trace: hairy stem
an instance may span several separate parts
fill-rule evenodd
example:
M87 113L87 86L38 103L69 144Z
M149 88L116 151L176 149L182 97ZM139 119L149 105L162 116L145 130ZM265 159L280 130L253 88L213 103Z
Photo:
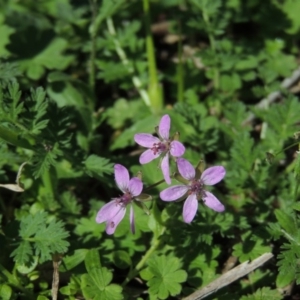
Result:
M107 27L110 34L112 36L116 51L123 64L127 69L127 70L132 76L132 81L140 96L146 105L149 106L151 105L150 101L149 96L146 90L142 88L142 84L140 79L133 73L135 73L134 69L128 60L125 52L122 48L116 36L116 32L113 21L111 18L107 18Z
M122 287L126 286L126 284L132 280L139 272L142 269L149 258L153 253L159 247L160 243L160 237L164 232L166 228L164 227L163 227L159 235L154 234L154 235L151 242L151 246L145 254L141 259L134 269L131 270L126 278L122 284Z

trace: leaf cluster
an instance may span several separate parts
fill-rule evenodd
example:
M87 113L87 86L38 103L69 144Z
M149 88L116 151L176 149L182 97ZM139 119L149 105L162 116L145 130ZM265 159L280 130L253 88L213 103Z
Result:
M29 214L21 218L20 223L19 235L20 241L18 246L11 254L11 256L18 265L24 265L30 263L33 256L37 256L41 263L52 259L52 255L58 253L62 254L66 252L69 246L69 242L66 240L69 234L65 229L62 221L51 220L46 212L39 212L34 215Z

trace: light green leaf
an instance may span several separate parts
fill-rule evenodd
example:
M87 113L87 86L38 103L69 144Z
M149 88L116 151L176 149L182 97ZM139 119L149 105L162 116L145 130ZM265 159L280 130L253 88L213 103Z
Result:
M146 283L149 287L149 293L152 295L157 295L161 299L168 299L169 295L173 296L178 295L181 291L181 283L187 280L187 275L186 271L180 269L181 264L179 260L175 257L169 256L157 256L148 261L148 271L142 275L151 279ZM153 274L152 278L149 273Z
M12 290L10 286L5 284L1 284L0 287L0 298L3 300L10 300L12 295Z
M68 271L72 269L78 265L82 262L83 262L89 250L85 249L78 249L76 250L75 250L73 255L69 255L64 257L61 264L60 265L59 270L60 272L64 272Z
M84 162L84 164L86 168L86 172L89 176L102 177L106 174L109 175L113 173L113 164L107 159L103 157L100 157L96 155L90 155Z
M261 300L265 299L280 300L283 298L277 290L272 290L268 287L264 287L262 288L257 290L254 294L240 297L240 300Z
M99 253L97 249L92 249L88 251L85 258L85 266L89 274L96 268L96 269L100 269L101 267L101 265Z
M62 70L66 68L70 64L73 59L73 55L64 55L63 53L68 46L68 42L64 39L58 37L49 42L48 46L42 51L38 53L35 57L31 57L30 59L26 59L20 60L20 67L27 71L27 75L32 79L39 79L44 73L45 69L51 69ZM52 58L55 57L55 59Z
M280 288L286 287L288 285L292 282L294 281L295 277L295 270L292 268L288 268L283 271L280 271L276 279L276 286Z
M275 209L275 214L276 218L283 229L287 231L288 234L293 235L297 234L298 229L294 219L291 215L289 215L283 211L278 209L276 211Z
M6 49L5 45L9 44L9 38L11 34L15 32L15 29L6 25L7 24L3 24L4 18L3 14L1 12L0 17L0 37L1 35L0 44L0 57L4 57L9 55L11 53Z
M112 273L106 268L93 268L89 274L82 275L81 280L81 286L83 294L86 299L101 300L110 300L112 299L119 300L123 299L122 291L121 287L115 284L108 285L112 279Z

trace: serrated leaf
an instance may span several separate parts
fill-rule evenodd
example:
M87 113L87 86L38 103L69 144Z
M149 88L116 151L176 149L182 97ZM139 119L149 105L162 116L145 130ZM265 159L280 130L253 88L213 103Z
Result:
M109 300L114 299L119 300L123 299L122 289L119 285L113 284L109 285L112 279L112 273L106 268L93 268L89 274L82 275L81 280L81 286L83 294L86 299L101 300Z
M295 235L297 232L297 226L294 218L283 211L278 209L276 211L275 209L275 214L276 218L283 229L287 231L287 233L291 235Z
M85 249L79 249L75 250L73 255L69 255L64 257L61 264L60 263L59 271L62 272L66 272L72 269L78 265L85 260L85 258L89 250Z
M120 7L126 1L122 0L116 0L112 2L113 1L108 0L105 0L101 2L101 6L99 8L99 12L95 21L95 24L92 26L90 30L92 31L96 31L100 26L104 19L111 17Z
M28 238L35 234L37 230L37 228L40 228L40 226L44 225L46 221L47 213L45 212L41 212L34 215L32 215L30 214L22 218L20 228L20 236L23 238Z
M70 64L73 59L73 55L67 55L63 54L68 45L67 40L57 37L51 39L50 35L53 33L48 33L50 40L46 41L48 43L43 45L43 50L37 53L31 53L34 55L29 59L25 58L22 60L20 60L20 66L23 70L27 72L28 77L35 80L40 78L44 73L46 68L49 69L63 70ZM22 59L22 53L16 49L10 50L14 53L16 52ZM28 41L22 46L29 48ZM18 37L14 37L15 40ZM55 59L52 58L55 57Z
M18 247L12 252L10 256L13 257L16 262L20 264L25 264L29 262L31 257L32 257L33 253L32 247L28 241L22 241Z
M170 295L174 296L179 294L181 290L181 286L180 283L184 282L187 278L187 274L185 270L180 270L181 263L176 257L166 256L157 256L148 261L148 269L154 276L146 283L149 287L149 292L153 295L157 295L161 299L167 299Z
M26 264L29 260L30 256L32 256L32 248L34 247L35 251L35 255L39 256L41 263L52 259L51 255L55 253L63 253L67 251L69 244L65 239L69 236L69 233L64 229L64 225L62 221L57 221L54 219L47 225L47 213L43 212L39 212L34 215L30 215L25 216L21 219L19 235L23 240L20 244L18 248L14 250L11 256L14 256L14 260L18 262L18 264Z
M239 243L233 246L234 252L233 250L233 255L239 258L240 261L243 262L248 260L252 260L263 254L267 252L271 252L271 248L272 247L263 245L263 241L259 240L255 241L247 239L247 240L242 243Z
M89 274L91 273L93 269L100 269L101 267L101 265L99 253L97 249L90 249L87 253L85 259L85 266Z
M113 173L113 164L109 161L111 160L95 155L90 155L84 162L84 164L86 168L86 173L90 176L94 176L101 177L105 175L103 174L108 174L108 175Z
M285 271L280 271L278 275L277 274L276 282L276 286L280 288L286 287L288 285L294 281L295 277L295 273L294 269L290 268L288 269L283 270Z
M240 300L261 300L265 299L280 300L283 298L277 290L272 290L268 287L264 287L262 288L257 290L254 294L240 297Z

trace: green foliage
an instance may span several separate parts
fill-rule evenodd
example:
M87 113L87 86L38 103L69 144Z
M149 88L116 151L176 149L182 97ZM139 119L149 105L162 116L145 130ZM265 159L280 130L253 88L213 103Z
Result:
M106 300L113 299L123 299L122 293L122 288L118 285L114 284L110 284L112 277L112 273L106 268L101 266L98 253L94 250L90 250L87 254L85 260L85 265L88 272L87 274L82 275L81 280L81 287L85 298L90 299L98 300L102 299Z
M84 164L86 168L86 172L89 176L93 176L97 177L97 176L101 177L105 174L111 174L113 171L113 165L109 160L102 157L99 157L95 155L90 155L84 162Z
M181 265L179 260L175 257L169 256L159 256L151 259L148 263L148 267L142 271L141 276L146 280L149 287L149 291L151 295L159 298L160 299L168 299L169 295L174 296L180 293L181 289L181 284L187 279L187 274L184 270L180 269Z
M18 264L28 264L33 254L39 257L40 262L44 262L52 259L51 255L58 253L64 253L68 250L69 242L65 241L69 234L64 228L64 225L62 221L48 220L48 215L44 212L40 212L33 215L30 214L21 218L19 236L21 240L18 247L10 254Z
M274 287L282 288L293 282L299 283L299 177L300 173L299 144L299 100L297 68L300 26L298 1L184 0L136 1L114 0L71 1L67 0L27 1L1 1L0 33L0 184L3 188L0 197L0 298L12 300L17 298L45 300L55 290L52 272L58 268L61 279L57 298L73 299L162 299L186 297L199 288L204 288L223 273L232 260L238 263L254 259L267 252L274 252L274 259L250 274L210 297L220 299L282 299ZM179 138L186 150L183 157L196 166L200 160L203 167L225 166L226 178L208 189L225 205L223 214L212 210L201 201L192 224L184 224L182 216L186 195L176 202L160 201L160 192L170 186L163 182L159 158L141 166L138 159L145 149L136 144L133 137L138 133L157 134L155 129L164 113L171 117L170 138ZM135 235L130 232L130 208L112 236L105 234L106 225L95 222L99 208L123 194L115 184L113 169L115 162L127 167L131 176L142 176L144 190L134 205ZM15 185L17 181L24 193L5 189L6 185ZM175 159L170 159L170 170L172 175L178 171ZM293 73L293 83L285 89L282 83L288 83ZM18 175L19 166L25 162L24 170ZM171 185L180 184L174 177Z
M239 299L244 300L256 300L269 299L280 300L283 298L277 290L273 290L268 287L264 287L266 288L259 289L252 294L252 295L243 296Z

